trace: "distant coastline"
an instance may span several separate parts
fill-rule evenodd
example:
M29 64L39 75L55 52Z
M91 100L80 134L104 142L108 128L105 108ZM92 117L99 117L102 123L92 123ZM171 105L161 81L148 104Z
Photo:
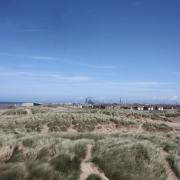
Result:
M19 106L23 103L21 102L0 102L0 109L9 108L10 108L13 107L11 108L18 106Z
M22 104L22 102L0 102L0 105L9 105Z

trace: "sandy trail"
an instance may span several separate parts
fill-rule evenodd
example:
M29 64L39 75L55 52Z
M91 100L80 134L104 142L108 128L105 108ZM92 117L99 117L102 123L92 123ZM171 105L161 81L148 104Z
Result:
M107 124L100 124L96 125L95 129L92 131L93 133L104 134L112 134L122 132L138 132L136 131L140 132L144 131L141 125L137 126L139 125L135 126L131 126L125 127L127 126L116 127L118 126L114 123L109 123Z
M177 119L174 120L173 118L172 122L170 122L159 120L155 120L149 119L143 122L148 122L154 124L165 124L170 127L174 129L172 130L178 130L179 132L180 128L180 118L179 120Z
M143 128L143 124L144 123L140 124L136 132L139 133L144 132Z
M7 146L6 146L1 149L0 150L0 164L2 163L6 163L11 159L15 152L16 154L16 151L22 151L20 150L24 151L25 149L23 145L21 144L19 144L13 147Z
M32 115L32 113L31 109L25 108L27 109L25 109L28 115Z
M5 162L9 160L12 155L13 151L13 149L8 146L1 148L0 153L0 164Z
M168 153L163 150L162 151L161 149L160 154L165 164L165 168L167 176L167 180L179 180L179 179L171 168L169 164L166 159L166 158L168 155Z
M169 126L170 127L171 127L176 130L180 130L180 123L174 122L166 122L165 124Z
M42 134L46 135L49 131L49 127L45 124L44 126L43 124L43 127L41 131Z
M87 162L91 159L92 153L92 151L93 145L88 144L87 146L86 157L82 160L81 165L81 176L80 174L79 180L86 180L89 175L93 174L97 175L103 180L109 180L105 175L103 172L101 172L95 164L91 162Z

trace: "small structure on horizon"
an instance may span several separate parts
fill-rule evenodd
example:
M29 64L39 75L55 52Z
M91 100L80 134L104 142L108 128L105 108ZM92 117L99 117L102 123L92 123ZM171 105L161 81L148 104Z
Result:
M148 107L148 111L153 111L154 109L154 107L152 106L150 107Z
M163 111L165 109L162 107L158 107L157 110L159 111Z
M21 106L26 107L30 107L43 105L39 103L22 103Z
M143 111L144 110L144 106L139 106L138 109L138 111Z

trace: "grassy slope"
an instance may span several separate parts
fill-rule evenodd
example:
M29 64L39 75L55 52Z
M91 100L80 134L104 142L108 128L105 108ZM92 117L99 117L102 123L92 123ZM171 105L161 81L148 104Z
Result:
M180 155L180 136L178 131L174 131L173 128L169 127L165 123L171 120L171 117L176 117L177 113L172 112L164 114L160 113L136 113L128 111L116 110L104 110L78 109L59 107L55 108L41 107L30 109L31 113L25 109L6 110L0 111L0 179L5 180L57 180L61 179L68 180L73 180L78 179L80 172L80 162L85 156L87 144L93 144L94 148L92 160L103 170L108 178L114 180L122 179L131 180L139 180L144 179L151 180L155 179L159 180L163 180L167 179L164 164L164 160L160 155L161 150L166 151L169 155L168 162L178 177L180 173L179 163ZM98 133L98 131L94 131L98 125L111 125L112 123L117 130L113 129L109 132ZM47 126L47 132L42 130ZM98 178L92 175L91 179ZM68 131L72 129L75 131Z

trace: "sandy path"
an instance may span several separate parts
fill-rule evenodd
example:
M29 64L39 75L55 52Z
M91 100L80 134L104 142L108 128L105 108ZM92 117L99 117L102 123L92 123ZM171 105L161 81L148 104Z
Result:
M100 124L96 125L95 129L92 131L93 133L104 134L112 134L122 132L142 132L144 131L140 123L139 127L138 125L133 127L134 126L127 126L115 127L118 126L114 123L109 123L107 124Z
M9 160L12 155L13 151L13 149L8 146L1 148L0 153L0 164L5 162Z
M15 146L14 147L6 146L1 149L0 150L0 165L2 163L6 163L7 162L11 159L15 152L16 154L16 151L22 151L20 150L24 151L25 149L23 145L21 144L19 144Z
M136 132L139 133L144 132L143 128L143 124L144 123L140 124Z
M32 115L32 113L31 109L25 108L27 109L25 109L28 115Z
M81 165L81 174L79 178L79 180L86 180L89 175L93 174L97 175L103 180L109 180L102 171L101 173L97 166L93 163L91 162L87 162L91 159L92 153L92 151L93 145L88 144L87 147L86 157L82 160Z
M165 124L169 126L170 127L171 127L176 130L180 130L180 123L172 122L166 122Z
M166 159L166 158L168 155L168 153L163 150L161 150L160 153L161 156L165 164L164 163L165 167L165 168L167 176L167 180L179 180L179 179L171 168L169 164Z
M149 119L143 122L148 122L154 124L165 124L170 127L174 129L172 130L180 130L180 120L172 120L172 122L170 122L159 120L155 120Z
M46 125L43 125L41 132L42 134L46 135L49 131L49 127L45 124Z

